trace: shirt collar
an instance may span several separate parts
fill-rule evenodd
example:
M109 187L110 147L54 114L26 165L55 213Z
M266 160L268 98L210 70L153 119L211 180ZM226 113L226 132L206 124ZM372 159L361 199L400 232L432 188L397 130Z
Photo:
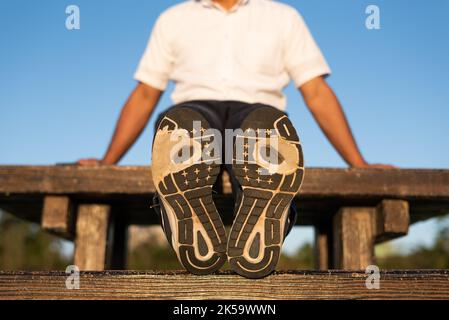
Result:
M205 7L211 8L212 7L216 7L212 0L196 0L197 2L201 2L201 4ZM241 0L237 2L237 3L232 11L241 6L248 4L248 2L251 0Z

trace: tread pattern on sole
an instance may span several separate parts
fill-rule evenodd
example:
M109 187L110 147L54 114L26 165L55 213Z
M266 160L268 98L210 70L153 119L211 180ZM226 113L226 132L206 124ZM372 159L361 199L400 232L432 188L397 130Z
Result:
M296 131L288 118L278 111L271 108L261 108L251 113L242 124L242 129L246 132L252 130L266 132L267 136L249 137L236 137L236 145L240 143L245 146L242 158L234 158L233 169L236 177L243 189L243 195L239 204L233 225L228 238L228 260L233 270L239 274L248 278L259 278L267 276L273 272L278 262L285 235L284 234L291 202L301 187L304 172L302 150ZM261 145L259 141L269 138L269 134L274 132L277 134L279 141L278 150L267 150L267 155L271 152L277 152L278 163L295 161L288 165L295 169L284 170L280 165L277 172L269 172L269 163L259 161L253 157L260 154ZM237 155L235 146L234 151Z
M163 220L163 227L168 239L185 269L194 274L202 275L211 273L219 269L226 262L226 238L225 229L212 198L212 187L215 182L220 171L220 164L209 161L196 161L191 164L175 166L182 169L177 171L168 170L163 166L169 166L164 156L171 150L161 150L162 154L159 158L153 156L153 167L156 166L159 171L165 173L153 178L163 208L162 212L165 216ZM158 152L158 148L163 146L167 147L168 132L175 130L182 129L189 133L189 140L195 139L193 128L193 119L200 121L202 128L209 128L207 121L197 112L185 109L178 109L166 115L159 126L153 145L153 155ZM197 139L201 146L202 152L208 142Z

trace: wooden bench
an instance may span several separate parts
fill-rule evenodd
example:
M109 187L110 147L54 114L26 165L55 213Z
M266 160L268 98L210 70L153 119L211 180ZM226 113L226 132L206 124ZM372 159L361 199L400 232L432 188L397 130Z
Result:
M149 167L89 167L63 166L1 166L0 171L0 208L21 218L41 224L43 229L75 242L75 264L83 270L126 269L127 226L134 224L158 224L158 218L150 207L154 188ZM307 168L303 187L297 199L299 214L298 224L313 226L316 230L316 269L331 269L362 270L375 262L374 247L376 243L408 234L409 224L449 212L449 170L433 170L329 169ZM232 223L232 202L229 182L224 175L220 182L222 191L214 197L226 224Z

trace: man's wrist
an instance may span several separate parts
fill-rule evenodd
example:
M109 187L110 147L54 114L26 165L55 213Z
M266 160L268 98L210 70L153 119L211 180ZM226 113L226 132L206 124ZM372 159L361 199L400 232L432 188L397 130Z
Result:
M108 157L106 155L104 158L100 160L100 164L103 165L115 165L116 163L116 161L114 161Z
M369 166L368 162L366 162L363 158L359 158L359 159L349 162L349 165L354 168L363 168Z

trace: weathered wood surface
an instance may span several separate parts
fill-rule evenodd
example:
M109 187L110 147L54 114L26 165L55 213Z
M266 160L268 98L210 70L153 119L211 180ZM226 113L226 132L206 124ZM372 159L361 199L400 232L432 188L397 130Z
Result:
M78 194L88 193L111 194L149 194L154 193L155 189L152 182L150 167L127 167L113 166L91 167L69 166L0 166L0 194L42 193L51 194L65 194L69 193ZM449 170L421 169L336 169L306 168L307 174L300 194L309 197L396 197L408 199L420 198L444 199L449 201Z
M74 227L73 206L69 197L67 196L46 196L44 200L41 225L43 229L51 233L59 235L69 239L73 237Z
M327 270L333 267L333 262L333 226L329 224L324 225L322 224L315 227L315 234L314 257L315 270Z
M322 270L332 268L348 270L362 270L375 263L374 247L375 243L384 241L407 235L409 227L409 205L407 201L401 200L384 200L376 207L341 207L333 218L333 230L321 235L317 232L316 245L319 254L316 256L318 260L317 267ZM326 263L330 256L329 252L333 252L333 258L331 263ZM329 249L328 244L332 236L333 247ZM319 232L321 228L317 228ZM326 256L326 248L328 253Z
M375 263L374 248L374 244L407 235L410 222L409 205L407 201L401 200L384 199L375 207L343 207L339 209L328 224L320 224L315 227L315 267L319 270L335 269L356 270L363 269L367 266Z
M380 272L380 289L367 289L366 284L367 275L363 272L346 272L340 271L318 272L281 272L261 280L249 280L227 272L215 275L198 277L181 272L158 273L150 272L81 272L79 290L66 289L67 274L60 272L39 272L35 273L19 272L0 272L0 299L190 299L338 299L449 299L449 270L403 271Z
M336 269L353 270L363 270L374 262L375 221L372 208L341 208L334 217L333 241L334 245L333 249L334 253L334 265Z
M410 219L409 205L407 201L401 200L384 200L377 206L375 214L376 222L375 228L376 232L376 242L381 242L403 236L408 234Z
M155 190L151 180L151 171L149 167L102 167L52 166L44 167L2 166L0 170L0 208L7 210L29 220L39 222L42 210L43 196L48 195L66 195L76 202L104 202L124 209L131 223L142 224L158 223L156 216L148 213L151 196ZM449 170L437 170L393 169L389 170L375 169L329 169L307 168L304 183L297 201L301 214L298 223L304 225L318 225L322 222L329 221L331 216L342 206L376 206L384 199L398 199L408 201L410 208L410 218L413 222L449 212ZM228 195L216 195L216 202L222 213L232 212L233 204L229 200L229 185L222 188Z
M79 207L76 228L75 249L74 258L74 263L82 270L92 270L96 271L100 270L104 270L107 262L107 252L109 221L111 208L107 205L82 205Z

